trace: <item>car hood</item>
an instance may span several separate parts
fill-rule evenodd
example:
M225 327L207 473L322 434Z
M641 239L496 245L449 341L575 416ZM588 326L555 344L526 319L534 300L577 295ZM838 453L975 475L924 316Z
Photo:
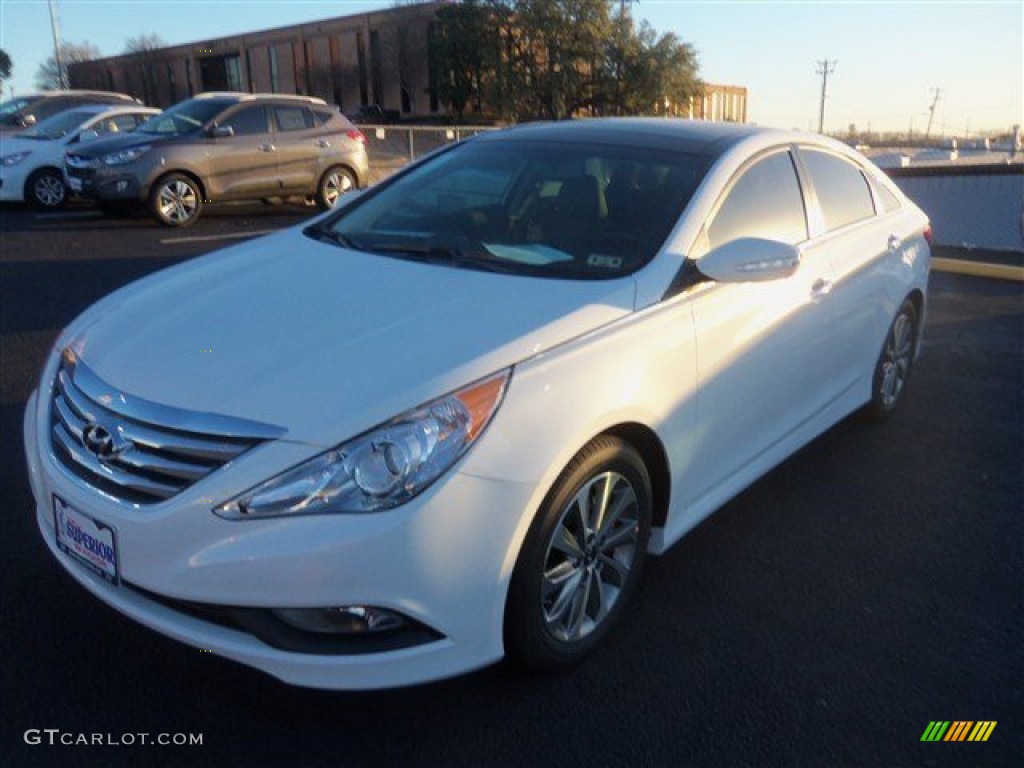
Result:
M179 265L123 289L86 312L65 334L79 358L100 378L127 395L183 409L259 421L285 429L285 439L331 446L421 404L632 312L636 285L631 277L608 281L569 281L514 276L425 264L343 249L288 231Z
M161 145L180 137L174 136L160 136L152 134L143 134L132 132L109 137L95 139L77 146L70 151L77 155L85 157L98 157L113 152L132 148L138 146L148 146Z

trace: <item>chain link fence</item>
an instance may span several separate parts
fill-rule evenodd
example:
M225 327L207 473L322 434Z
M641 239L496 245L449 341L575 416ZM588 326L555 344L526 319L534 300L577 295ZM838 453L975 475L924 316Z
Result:
M362 124L357 126L365 136L370 169L370 182L374 183L392 174L416 158L447 145L481 133L498 129L493 127L479 126L407 126Z

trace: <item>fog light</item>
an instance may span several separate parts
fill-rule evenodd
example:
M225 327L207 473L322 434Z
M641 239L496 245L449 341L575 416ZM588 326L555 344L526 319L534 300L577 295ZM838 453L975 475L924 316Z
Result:
M271 610L272 614L294 628L309 632L324 634L353 635L384 632L401 628L407 625L405 618L398 613L381 608L368 606L342 606L326 608L285 608Z
M125 192L128 188L128 181L124 180L116 182L116 190L119 192Z

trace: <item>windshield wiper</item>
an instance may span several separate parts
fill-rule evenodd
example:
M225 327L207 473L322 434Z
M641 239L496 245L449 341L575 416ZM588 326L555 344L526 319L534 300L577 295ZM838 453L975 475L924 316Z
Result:
M385 242L368 246L365 249L374 252L404 255L427 263L447 265L496 273L515 274L519 271L495 260L482 252L479 253L461 248L451 243L434 242L399 242L391 243Z
M358 245L346 235L336 231L315 226L311 226L302 231L311 238L324 242L328 242L346 248L354 250L368 250Z

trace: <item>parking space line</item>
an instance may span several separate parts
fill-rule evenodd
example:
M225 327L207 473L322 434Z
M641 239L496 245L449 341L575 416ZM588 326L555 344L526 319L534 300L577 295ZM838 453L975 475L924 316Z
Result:
M937 257L932 259L932 265L935 270L974 276L988 277L992 278L1019 281L1024 281L1024 267L1009 265L976 262L964 260Z
M280 231L279 229L265 229L242 232L229 233L218 235L196 236L191 236L161 239L160 244L171 244L193 242L202 242L232 239L237 239L255 237Z
M102 211L72 211L70 212L61 212L37 214L33 217L38 220L77 218L97 217L102 215Z

